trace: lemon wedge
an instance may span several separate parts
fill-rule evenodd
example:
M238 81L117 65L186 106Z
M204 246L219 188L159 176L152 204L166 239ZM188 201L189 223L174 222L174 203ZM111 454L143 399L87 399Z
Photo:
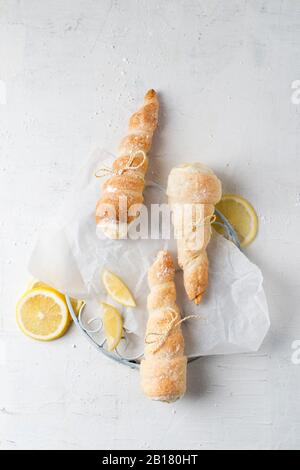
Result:
M37 288L49 288L49 286L44 283L43 282L36 279L32 279L29 283L27 287L27 290L31 290Z
M32 279L28 285L27 289L29 290L39 288L44 288L54 290L60 295L62 295L60 292L52 288L43 282L36 279ZM71 303L75 313L78 317L81 307L83 306L84 302L83 300L75 299L76 298L71 298Z
M216 206L216 207L228 220L236 231L240 241L241 247L246 247L255 239L258 229L258 219L254 208L246 199L241 196L234 194L225 194ZM218 225L214 225L214 227L219 233L224 234L224 229ZM220 221L217 216L217 222L222 222L221 219Z
M116 308L111 305L106 303L101 304L103 311L103 323L105 335L107 343L107 350L112 351L116 348L120 341L122 337L123 333L123 319L120 313Z
M113 273L105 269L102 275L102 280L105 287L109 295L116 301L122 305L130 307L135 307L136 303L133 296L128 288L120 278Z
M56 339L60 337L66 332L70 325L71 319L64 296L53 289L41 287L29 290L22 296L17 305L16 314L17 322L21 330L27 335L34 339L44 341L48 341Z

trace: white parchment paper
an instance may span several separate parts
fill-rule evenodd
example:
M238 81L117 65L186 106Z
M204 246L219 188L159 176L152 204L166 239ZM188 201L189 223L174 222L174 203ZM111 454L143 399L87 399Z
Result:
M143 350L143 341L147 317L146 301L148 293L147 276L148 268L153 262L158 251L162 249L169 249L176 259L176 243L172 240L119 240L99 239L96 234L95 209L103 181L95 178L94 173L102 163L111 164L113 157L104 151L96 151L82 171L76 177L73 191L57 216L40 235L30 260L29 269L33 276L74 297L86 299L94 315L100 315L99 302L104 301L115 303L108 299L101 281L101 273L105 268L119 275L126 283L133 293L137 302L137 307L133 309L121 309L125 319L125 327L129 335L130 342L128 350L131 357L140 355ZM189 357L203 355L240 353L258 350L270 326L268 308L263 287L263 279L261 271L232 243L214 232L208 248L209 265L209 286L202 303L198 306L189 301L184 291L182 279L182 273L178 270L176 278L178 301L184 315L200 314L204 320L188 320L183 325L186 344L186 352ZM147 187L145 193L146 204L153 202L163 202L164 195L157 187Z

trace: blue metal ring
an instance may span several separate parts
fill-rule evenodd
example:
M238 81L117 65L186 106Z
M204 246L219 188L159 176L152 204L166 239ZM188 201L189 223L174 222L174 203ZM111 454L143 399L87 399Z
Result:
M221 212L216 209L215 210L215 214L222 220L222 224L219 225L222 225L224 227L227 233L228 238L240 249L241 249L240 242L237 234L235 230L228 220ZM214 222L214 224L219 224L218 222Z
M120 357L115 356L107 351L95 341L93 337L81 326L75 313L72 305L70 297L66 294L65 297L68 307L69 311L76 326L96 348L109 358L114 360L119 363L123 364L132 368L133 369L135 369L139 367L138 363L134 361L129 361Z

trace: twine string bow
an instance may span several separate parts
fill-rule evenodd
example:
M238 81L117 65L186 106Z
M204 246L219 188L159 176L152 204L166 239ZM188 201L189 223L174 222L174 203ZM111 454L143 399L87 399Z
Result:
M137 150L139 151L131 152L128 158L128 160L125 166L119 170L117 171L110 167L103 164L95 173L95 178L99 178L110 175L122 175L125 171L130 170L136 170L140 168L144 163L147 157L146 158L146 153L142 150ZM142 155L142 159L141 160L138 164L134 165L133 164L135 159L138 155Z
M190 233L190 230L186 238L187 242L196 244L195 239L196 236L196 240L200 243L202 240L202 236L200 235L204 235L200 232L196 233L197 231L200 227L204 227L209 224L210 230L210 234L212 233L212 229L211 227L214 222L215 224L216 218L216 214L212 214L207 216L202 220L198 222L193 222L192 225L192 229ZM198 245L195 245L194 250L199 249ZM197 254L194 255L197 256Z
M194 223L193 224L193 231L194 233L197 229L198 228L202 226L209 225L210 227L210 232L211 230L211 225L216 222L216 215L214 214L213 214L206 216L204 219L199 221L200 222Z
M174 308L168 308L168 312L170 312L171 318L165 332L161 333L153 332L148 333L145 338L145 343L148 344L156 344L156 345L152 352L155 353L164 345L172 331L175 328L186 321L190 319L196 319L201 320L205 318L200 315L189 315L179 320L177 319L178 313ZM148 338L152 336L161 338L159 339L155 338L152 340Z

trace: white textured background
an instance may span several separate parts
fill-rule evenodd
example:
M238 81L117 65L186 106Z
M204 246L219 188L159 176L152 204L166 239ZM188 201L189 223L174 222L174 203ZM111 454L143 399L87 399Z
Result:
M292 363L292 343L300 338L300 282L299 278L300 244L300 104L292 102L292 83L300 78L300 2L296 0L22 0L0 0L0 369L0 449L40 448L97 449L134 448L177 448L181 449L242 448L271 449L300 448L300 366ZM15 302L28 280L26 265L38 231L66 197L74 174L95 147L102 145L113 152L126 127L129 113L134 110L148 87L155 87L161 93L162 110L153 153L159 156L159 172L163 180L174 161L201 160L212 166L223 180L226 191L239 192L251 200L259 213L260 235L246 253L263 269L272 322L271 332L259 353L245 356L203 358L189 367L189 392L183 400L170 406L147 401L140 393L137 373L109 361L97 352L73 329L61 340L46 345L24 338L16 327L14 319Z

